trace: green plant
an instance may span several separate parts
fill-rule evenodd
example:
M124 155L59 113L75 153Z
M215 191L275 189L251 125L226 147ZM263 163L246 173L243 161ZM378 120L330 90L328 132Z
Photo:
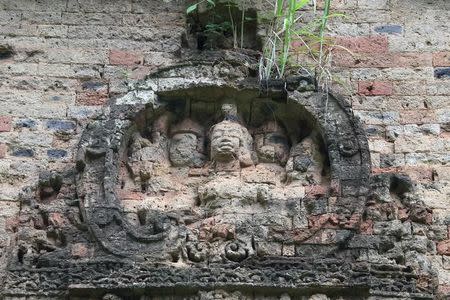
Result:
M186 12L188 14L189 14L198 9L199 5L206 2L207 3L214 7L215 5L215 0L202 0L198 2L191 5L187 7Z
M187 7L186 12L187 14L191 14L196 11L198 11L201 4L205 3L208 5L207 9L211 10L215 9L216 5L220 2L224 3L227 8L228 20L224 22L219 23L215 23L213 18L207 25L206 23L204 33L207 34L212 34L214 35L220 33L224 34L227 32L231 32L232 37L233 41L233 48L243 48L244 44L244 32L245 22L249 20L249 18L246 18L245 13L246 0L241 0L241 4L242 6L240 20L234 20L232 9L238 7L236 3L232 0L223 1L217 0L202 0Z
M303 54L311 62L310 64L304 63L297 66L302 69L314 74L318 82L324 89L328 89L328 85L331 80L331 74L329 66L331 59L331 51L334 46L333 41L325 36L326 28L329 18L343 15L330 13L331 0L324 0L324 6L323 13L319 16L314 17L313 20L306 23L302 20L303 14L302 9L311 4L314 6L314 12L316 15L316 4L315 0L276 0L274 4L274 11L272 19L269 23L266 42L260 64L260 79L265 80L272 78L281 78L285 77L286 67L293 62L289 62L293 54ZM292 49L292 44L295 42L300 45Z

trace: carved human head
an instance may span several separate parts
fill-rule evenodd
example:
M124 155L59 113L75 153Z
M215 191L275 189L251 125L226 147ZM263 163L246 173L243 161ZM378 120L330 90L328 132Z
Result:
M211 158L213 161L226 162L230 162L237 159L243 165L251 165L253 162L251 156L252 142L252 138L247 129L243 126L236 122L225 120L212 127L210 132L211 150Z
M190 119L184 119L183 121L171 128L169 151L169 155L172 165L177 166L199 167L203 164L205 159L204 138L204 128L196 122Z
M256 151L260 162L278 163L284 165L288 159L289 153L289 141L284 129L275 121L269 121L262 126L258 129L255 135L256 147Z

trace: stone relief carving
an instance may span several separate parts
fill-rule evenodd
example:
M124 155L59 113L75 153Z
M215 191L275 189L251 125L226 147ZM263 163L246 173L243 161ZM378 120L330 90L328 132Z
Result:
M167 288L179 292L194 287L200 290L273 288L310 294L320 288L333 293L345 290L358 291L365 295L403 295L415 299L431 299L433 274L422 265L411 267L403 264L400 236L410 236L408 222L429 223L433 217L420 202L405 192L406 181L378 178L370 188L368 149L365 137L342 101L330 95L327 107L334 114L326 117L325 101L319 93L301 92L297 85L269 86L262 96L257 86L247 89L228 78L225 86L219 77L211 88L210 78L217 78L217 65L183 67L159 73L157 79L149 79L129 95L139 95L134 103L125 96L111 106L110 114L88 125L80 141L75 170L60 180L43 179L39 188L27 198L38 197L37 204L31 200L23 203L15 251L6 281L4 295L32 295L57 296L86 295L97 290L99 300L104 294L123 296L131 290L145 293ZM392 198L392 186L399 186L401 191ZM409 253L426 262L424 253ZM143 95L154 95L142 104ZM196 77L198 73L206 74L207 80ZM366 235L371 229L380 235ZM301 78L292 82L311 82ZM399 201L403 206L396 211Z
M236 103L228 100L220 105L216 121L204 126L190 116L182 115L177 118L172 112L165 112L150 122L151 126L133 133L125 157L117 190L117 195L126 195L121 199L131 223L138 227L147 226L155 215L183 214L184 224L181 234L180 228L172 225L167 221L165 226L184 236L189 236L189 242L175 242L176 246L184 243L184 254L174 254L194 263L223 257L232 261L240 261L255 252L256 243L266 243L267 233L253 229L263 225L292 226L292 213L288 206L297 201L297 207L305 196L305 186L330 183L326 176L325 153L311 137L307 136L291 147L292 142L280 121L269 117L258 126L246 126ZM221 225L210 228L207 234L204 224L208 218ZM306 216L299 216L304 220L296 223L307 223ZM134 195L135 202L126 197L130 194Z

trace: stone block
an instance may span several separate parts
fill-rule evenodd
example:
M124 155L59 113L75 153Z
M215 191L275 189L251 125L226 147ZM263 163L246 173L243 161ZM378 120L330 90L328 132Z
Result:
M33 149L23 148L14 148L11 153L13 156L20 157L32 157L36 154L35 153Z
M401 35L403 32L403 28L401 25L393 24L389 24L385 25L375 26L374 31L378 33L395 34Z
M434 77L437 79L446 79L450 78L450 67L443 67L439 68L435 68L434 73Z
M388 9L388 0L359 0L358 2L358 6L363 9Z
M400 220L392 220L394 221L389 221L375 222L374 225L374 234L381 235L390 235L395 236L400 238L411 234L411 223L409 222L402 223Z
M67 156L67 152L66 150L58 149L48 149L47 152L47 156L52 159L59 159L63 158Z
M71 121L59 120L50 120L46 122L46 127L51 130L71 131L76 129L76 125L75 123Z
M20 119L16 121L14 125L15 128L22 128L35 129L37 125L37 123L35 120L29 119Z

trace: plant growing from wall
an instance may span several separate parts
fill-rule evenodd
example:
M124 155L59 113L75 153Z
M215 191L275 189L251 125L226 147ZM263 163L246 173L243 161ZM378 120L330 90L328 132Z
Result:
M331 51L335 46L332 39L325 37L326 28L329 18L343 15L330 13L331 0L324 0L323 12L317 17L316 10L316 0L266 0L273 4L273 12L263 18L259 19L260 23L265 24L266 30L265 44L262 48L259 75L261 81L284 78L287 70L295 68L304 70L315 77L319 85L323 90L327 90L333 76L330 71ZM187 9L187 13L191 14L198 10L201 5L207 5L208 9L214 9L218 3L225 3L228 9L228 20L221 23L214 23L213 21L205 26L204 33L210 37L224 35L228 32L231 32L235 49L244 47L244 29L247 19L245 15L245 0L241 0L242 8L242 15L237 19L230 9L238 5L231 0L222 1L218 0L202 0L191 5ZM306 13L305 7L314 6L314 17L311 21L304 23L303 18ZM294 56L302 56L302 61L296 65L293 60Z
M248 14L246 10L246 0L239 1L239 5L234 0L201 0L201 1L194 3L187 7L186 13L191 17L197 13L197 17L201 14L209 13L209 17L206 24L201 24L197 30L202 33L209 42L206 44L210 44L208 48L214 48L215 40L225 37L230 37L231 43L231 48L238 49L244 48L247 41L245 40L246 28L252 22L257 20Z
M274 9L273 16L269 23L267 31L266 42L263 48L263 53L260 63L260 79L267 80L272 78L279 79L284 77L288 66L293 67L292 61L294 55L300 55L311 63L300 63L297 67L314 74L319 84L325 89L331 79L331 73L329 69L329 65L331 58L331 51L334 45L332 40L325 37L325 33L328 20L332 17L342 15L336 14L330 14L330 10L331 0L324 0L324 7L323 12L319 17L314 17L312 21L302 24L301 20L303 15L302 9L309 5L314 5L314 13L316 5L315 0L276 0L274 4ZM292 47L294 43L297 47Z

